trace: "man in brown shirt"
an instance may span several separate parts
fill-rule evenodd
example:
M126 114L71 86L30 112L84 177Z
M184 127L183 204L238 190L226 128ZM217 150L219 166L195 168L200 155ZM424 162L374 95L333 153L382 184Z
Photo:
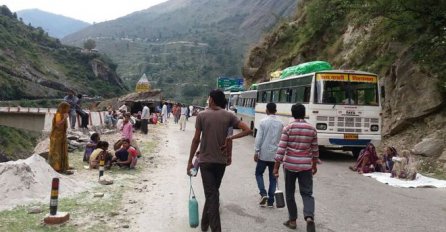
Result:
M202 231L207 231L210 226L212 232L221 232L221 227L219 209L219 189L225 170L228 160L225 150L228 144L234 139L240 138L250 134L252 132L247 125L239 120L235 115L225 110L226 102L224 94L221 90L212 90L209 95L209 108L197 115L195 128L196 128L194 137L192 141L187 168L187 174L191 175L189 170L193 167L192 160L199 145L200 149L199 162L206 201L204 207L202 215L201 226ZM228 136L228 129L231 127L236 127L241 129L242 131L234 135Z

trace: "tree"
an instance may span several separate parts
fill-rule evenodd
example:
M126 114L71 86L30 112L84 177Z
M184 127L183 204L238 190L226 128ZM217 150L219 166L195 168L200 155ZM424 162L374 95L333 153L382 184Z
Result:
M96 43L95 40L91 39L88 39L88 40L84 42L84 48L90 50L90 51L96 47Z

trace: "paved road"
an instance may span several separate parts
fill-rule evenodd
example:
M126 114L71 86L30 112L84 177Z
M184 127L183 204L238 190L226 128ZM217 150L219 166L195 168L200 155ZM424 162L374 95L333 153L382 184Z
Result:
M347 167L354 161L348 154L325 152L322 155L323 164L319 166L319 171L314 179L314 194L316 201L316 225L317 231L357 232L378 231L402 231L425 232L446 231L446 189L404 189L387 186L372 179L352 172ZM155 182L151 189L142 199L143 212L135 219L139 225L133 230L146 231L201 231L188 228L188 218L187 203L189 191L189 179L186 175L186 163L193 132L193 117L184 133L173 123L166 127L164 138L161 142L160 156L165 160L155 170L145 173L146 177ZM254 175L255 163L252 159L254 138L250 137L234 140L233 163L226 171L221 188L221 218L223 231L246 232L254 231L258 232L267 231L294 231L286 229L281 223L287 219L286 208L282 209L258 208L258 201L259 197ZM201 208L204 203L204 196L200 177L195 177L192 182ZM298 200L299 218L297 231L305 231L305 225L302 219L302 203ZM301 200L297 192L296 199Z

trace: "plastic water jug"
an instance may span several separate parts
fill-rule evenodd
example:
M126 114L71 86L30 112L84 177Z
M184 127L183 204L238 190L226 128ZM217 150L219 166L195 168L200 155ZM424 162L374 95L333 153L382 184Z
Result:
M189 224L191 228L195 228L198 227L199 223L199 217L198 202L195 197L196 196L192 196L189 200Z
M199 211L198 202L195 196L194 191L192 185L192 179L190 176L190 186L189 205L189 224L191 228L195 228L198 227L199 223Z

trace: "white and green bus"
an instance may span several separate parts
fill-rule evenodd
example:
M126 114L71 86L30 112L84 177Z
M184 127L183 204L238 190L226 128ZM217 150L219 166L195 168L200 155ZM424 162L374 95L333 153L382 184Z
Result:
M370 142L377 146L381 141L381 108L378 78L376 74L359 71L331 70L300 75L258 84L257 103L255 109L255 128L258 128L260 120L266 117L265 110L267 102L273 102L277 104L277 114L286 126L292 119L291 106L296 103L303 103L306 108L306 120L316 128L318 133L318 142L321 147L331 149L351 150L354 156L358 155L360 150Z

